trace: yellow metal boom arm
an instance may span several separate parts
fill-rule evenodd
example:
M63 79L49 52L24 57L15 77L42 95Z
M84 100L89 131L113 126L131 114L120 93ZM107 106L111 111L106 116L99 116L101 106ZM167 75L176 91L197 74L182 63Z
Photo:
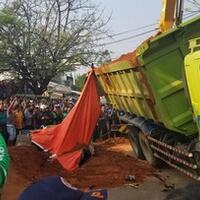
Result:
M163 6L160 21L160 30L161 32L165 32L173 27L174 24L178 24L181 23L182 19L183 11L183 0L163 0Z

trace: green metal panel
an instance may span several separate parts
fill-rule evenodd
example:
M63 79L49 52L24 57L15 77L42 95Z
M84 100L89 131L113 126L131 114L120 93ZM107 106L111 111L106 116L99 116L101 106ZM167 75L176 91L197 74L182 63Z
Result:
M145 44L145 48L139 46L137 55L140 63L142 64L151 87L156 100L156 110L159 117L166 127L170 129L175 131L180 132L186 135L191 135L197 133L197 127L193 120L193 116L192 109L190 103L188 99L184 76L184 60L185 56L189 53L189 40L198 36L200 36L200 16L184 24L174 30L164 34L152 40L147 44Z
M98 73L97 72L99 81L102 87L105 92L108 102L110 103L116 108L120 110L123 110L130 113L134 113L140 116L145 116L152 119L156 120L152 113L150 107L149 109L148 101L150 101L150 97L149 93L145 87L145 85L141 84L141 76L139 71L137 71L131 63L126 61L121 61L116 63L109 65L104 69L104 73Z

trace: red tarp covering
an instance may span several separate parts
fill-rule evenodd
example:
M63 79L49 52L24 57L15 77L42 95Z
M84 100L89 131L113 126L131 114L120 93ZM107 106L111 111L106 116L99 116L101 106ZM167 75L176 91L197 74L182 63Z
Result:
M100 112L100 106L99 95L97 89L96 83L96 79L93 69L89 73L81 95L73 108L64 120L58 125L48 128L36 131L31 134L32 142L36 144L45 150L50 151L65 169L72 171L78 168L82 151L85 146L89 144L91 137L96 125Z

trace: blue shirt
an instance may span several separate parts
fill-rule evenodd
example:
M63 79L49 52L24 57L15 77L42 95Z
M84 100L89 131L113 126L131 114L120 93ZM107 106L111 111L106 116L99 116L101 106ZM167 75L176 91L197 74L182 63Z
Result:
M81 191L71 187L66 187L68 186L64 185L59 176L50 176L52 177L48 177L44 178L37 182L32 184L32 185L25 189L23 193L20 196L18 200L80 200L83 195L84 192Z

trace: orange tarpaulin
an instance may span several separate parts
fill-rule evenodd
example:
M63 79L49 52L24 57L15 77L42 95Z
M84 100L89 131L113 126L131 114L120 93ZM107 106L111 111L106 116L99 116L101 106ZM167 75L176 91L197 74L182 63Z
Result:
M81 95L75 105L65 119L59 124L55 126L41 130L35 131L31 134L32 142L36 144L45 150L50 151L60 163L64 168L71 171L77 169L79 164L81 155L83 148L89 144L91 137L96 125L100 112L100 102L96 84L96 79L93 68L89 73Z

